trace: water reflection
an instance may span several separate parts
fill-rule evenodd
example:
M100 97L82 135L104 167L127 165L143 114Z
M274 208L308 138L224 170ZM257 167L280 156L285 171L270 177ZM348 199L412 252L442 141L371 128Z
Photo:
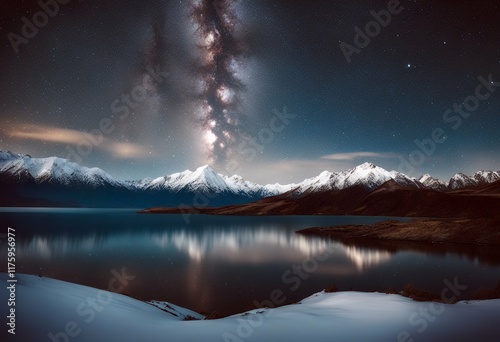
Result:
M19 240L18 255L26 273L41 272L46 275L98 287L108 283L109 269L125 266L137 276L136 288L129 287L130 295L143 300L168 300L201 311L209 312L215 308L227 314L241 311L255 299L266 299L272 289L279 288L285 291L291 286L283 281L283 273L312 259L318 260L318 267L302 282L299 290L288 294L287 298L298 300L333 283L344 289L372 290L383 290L390 287L402 288L407 283L423 282L423 286L436 287L438 291L444 277L463 276L470 273L468 284L474 281L482 285L489 276L499 277L500 268L488 272L480 261L486 255L491 255L486 259L499 261L498 254L491 251L487 254L473 254L469 251L452 246L435 246L382 242L367 242L356 244L295 234L293 230L271 225L252 228L231 226L211 226L200 229L175 228L99 233L95 232L73 236L65 234L39 235ZM234 303L234 307L220 301L222 297ZM248 296L247 303L241 301L240 296ZM67 271L68 267L77 271Z
M198 311L231 314L251 308L253 301L268 299L272 289L281 289L286 295L288 302L298 301L334 283L341 289L366 291L384 290L390 287L401 289L409 283L431 291L440 291L444 278L453 279L457 277L472 290L481 287L493 287L500 279L500 253L497 248L453 245L436 245L379 241L338 241L296 234L295 230L320 225L373 223L385 218L353 217L226 217L194 216L187 228L181 215L139 215L129 211L74 211L61 213L54 211L2 215L0 209L0 220L16 228L19 272L38 274L99 288L106 288L109 282L110 270L124 267L137 278L127 288L127 294L142 300L166 300ZM283 275L295 266L313 268L301 282L299 289L291 290L292 282L283 281ZM6 249L0 249L0 259L6 259ZM288 273L287 280L296 275ZM317 260L317 268L312 261Z
M196 233L183 230L158 234L154 233L150 235L151 240L160 247L168 249L174 247L188 255L193 260L200 261L208 255L221 257L231 261L265 262L285 257L287 250L296 256L310 256L324 253L328 245L336 244L340 249L340 245L323 239L310 239L279 229L259 228L261 229L237 229L229 231L218 229L208 229L201 233Z
M499 255L494 249L477 246L437 245L383 241L343 242L301 235L281 227L263 226L256 228L243 227L237 228L232 225L228 227L210 227L202 229L170 228L159 232L155 230L145 230L141 232L103 233L92 232L85 235L80 234L75 236L64 234L43 236L36 235L18 242L18 257L38 258L48 261L70 254L86 254L99 251L129 249L131 243L137 248L151 252L157 248L168 251L175 250L186 255L189 259L199 262L208 257L214 259L250 264L283 261L293 262L299 259L328 253L337 258L342 256L350 260L359 271L389 261L394 254L400 251L409 250L431 255L467 259L477 264L482 263L493 265L500 265Z
M136 248L154 253L157 248L168 251L176 250L184 254L193 261L200 262L207 258L224 260L228 262L253 264L282 261L296 262L308 257L313 257L327 254L336 258L343 257L350 260L360 270L388 261L393 253L388 251L348 246L328 239L307 237L279 228L262 227L255 229L246 228L234 229L208 228L201 231L192 231L185 229L177 229L160 232L145 231L141 233L136 233L101 235L94 233L84 236L34 236L25 243L19 243L18 252L19 257L39 258L48 261L72 254L88 254L105 251L116 247L126 249L132 240Z
M368 267L376 265L390 260L392 253L387 251L381 251L377 250L360 248L353 246L344 246L345 253L353 262L360 271Z
M18 243L17 251L18 257L38 257L44 260L48 261L73 253L89 253L103 244L104 240L109 240L94 233L84 237L56 236L34 236L26 242Z

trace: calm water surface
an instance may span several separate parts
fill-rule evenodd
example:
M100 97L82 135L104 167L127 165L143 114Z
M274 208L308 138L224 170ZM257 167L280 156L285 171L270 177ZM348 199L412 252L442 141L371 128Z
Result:
M297 301L333 284L342 290L384 290L390 287L400 289L410 282L420 288L438 292L444 287L443 280L457 277L460 284L468 286L465 297L481 287L493 287L500 282L500 250L496 247L486 247L389 243L385 242L348 244L323 238L297 235L296 230L313 226L372 223L387 219L383 217L311 216L271 217L228 217L197 215L189 216L189 224L182 215L151 215L137 214L135 210L99 209L54 209L0 208L0 229L6 231L8 226L17 230L17 272L38 274L107 290L116 270L121 273L124 267L128 275L136 277L125 285L122 292L142 300L165 300L204 313L216 312L225 315L253 308L253 302L268 299L274 288L282 291L287 303ZM6 260L6 248L1 248L1 260ZM3 262L0 270L7 271Z

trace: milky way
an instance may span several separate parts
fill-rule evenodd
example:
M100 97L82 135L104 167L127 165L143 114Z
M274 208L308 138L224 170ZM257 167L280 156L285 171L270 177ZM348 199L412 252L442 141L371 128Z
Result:
M241 108L241 100L245 87L238 75L245 57L245 42L238 36L237 29L239 22L236 12L234 1L226 0L199 0L191 2L191 19L196 28L197 47L200 53L200 57L194 68L194 73L197 85L197 98L199 102L197 118L202 123L204 143L207 147L208 162L215 163L225 163L235 151L234 146L244 133L241 129L244 118Z

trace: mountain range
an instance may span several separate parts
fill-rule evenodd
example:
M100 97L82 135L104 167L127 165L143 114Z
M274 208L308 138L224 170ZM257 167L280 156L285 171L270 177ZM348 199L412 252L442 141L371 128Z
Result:
M445 193L482 186L500 180L500 171L480 171L471 176L460 173L456 174L446 183L427 174L417 179L395 171L389 171L370 163L365 163L349 170L338 172L325 171L315 177L309 178L301 182L283 185L278 183L262 185L248 181L237 175L228 176L215 172L208 164L193 171L188 170L153 179L149 178L129 181L118 180L99 168L88 168L58 157L36 158L7 151L0 151L0 206L52 206L75 207L126 207L139 208L155 206L175 206L214 207L248 203L275 196L300 197L326 192L340 192L347 189L356 189L368 193L373 192L389 182L406 189L423 190Z

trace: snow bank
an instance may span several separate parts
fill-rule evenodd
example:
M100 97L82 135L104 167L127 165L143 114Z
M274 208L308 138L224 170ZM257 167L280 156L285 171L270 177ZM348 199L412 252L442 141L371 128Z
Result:
M184 316L201 317L195 313L165 302L155 302L162 310L154 306L123 295L47 278L18 274L16 289L16 335L8 334L5 322L0 332L0 341L21 341L25 342L56 341L64 342L75 341L208 341L329 341L415 341L500 341L500 300L473 302L461 302L453 305L415 302L402 296L376 293L344 292L334 293L317 293L296 304L273 309L259 309L217 320L183 321ZM0 312L4 318L8 315L6 286L2 286ZM7 274L1 273L0 281L7 285Z

